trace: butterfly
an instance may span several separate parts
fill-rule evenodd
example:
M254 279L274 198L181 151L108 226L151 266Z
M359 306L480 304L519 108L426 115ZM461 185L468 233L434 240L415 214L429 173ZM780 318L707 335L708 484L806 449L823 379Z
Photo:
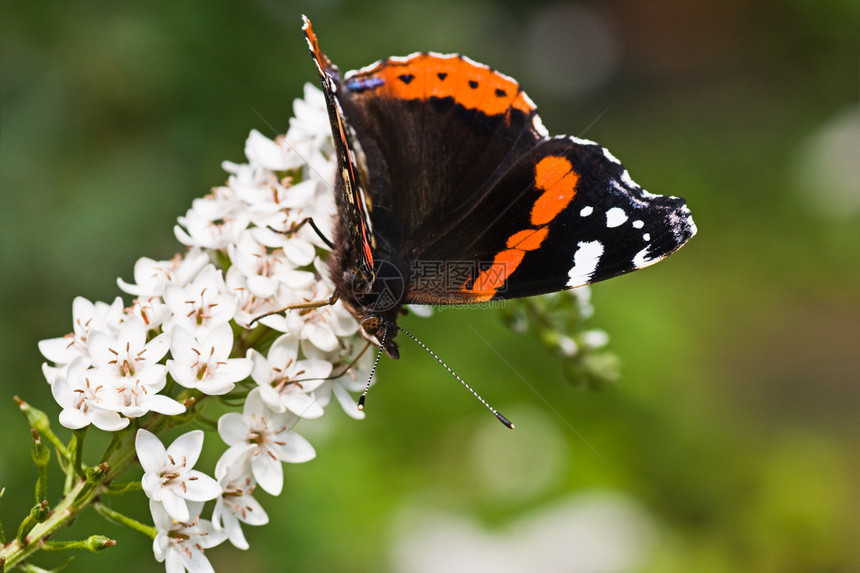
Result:
M303 16L303 29L324 92L337 159L336 219L329 270L335 293L359 322L365 335L392 357L398 359L398 320L404 305L456 305L538 295L594 283L652 265L682 247L697 231L684 199L650 194L634 182L620 162L607 150L594 142L569 136L550 137L530 99L515 80L461 55L426 52L388 58L342 76L322 50L308 18Z

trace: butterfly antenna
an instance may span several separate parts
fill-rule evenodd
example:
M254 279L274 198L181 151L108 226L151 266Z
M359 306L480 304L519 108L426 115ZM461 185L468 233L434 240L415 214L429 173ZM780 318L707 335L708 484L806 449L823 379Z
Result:
M494 408L484 399L466 382L447 365L443 360L421 341L408 331L400 327L399 330L404 333L426 351L454 377L475 397L490 411L492 412L499 421L509 429L515 429L514 424Z
M380 341L380 347L369 374L366 386L358 401L357 408L362 411L364 408L366 397L371 385L373 376L378 365L380 358L387 336L387 330L383 332L382 338Z

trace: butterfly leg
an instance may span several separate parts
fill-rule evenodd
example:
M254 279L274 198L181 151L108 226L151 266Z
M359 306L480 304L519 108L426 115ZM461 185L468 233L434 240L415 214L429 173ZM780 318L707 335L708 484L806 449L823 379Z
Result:
M327 299L294 304L278 309L264 313L255 317L248 323L247 328L251 328L254 324L263 318L291 310L305 310L318 308L335 304L339 298L336 293Z
M306 217L294 225L289 229L285 231L280 231L268 225L269 229L275 232L290 236L299 231L305 224L309 224L322 241L331 249L334 250L334 245L321 231L316 225L311 217Z

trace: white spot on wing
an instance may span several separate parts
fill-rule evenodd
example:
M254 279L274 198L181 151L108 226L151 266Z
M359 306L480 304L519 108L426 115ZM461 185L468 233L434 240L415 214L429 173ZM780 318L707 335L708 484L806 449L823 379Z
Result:
M599 145L595 142L590 140L580 138L573 136L567 136L568 139L573 142L580 145Z
M516 85L520 84L513 78L496 70L493 70L493 74L494 73L499 76L505 80L510 82Z
M444 59L451 59L458 58L460 55L453 53L444 54L439 52L429 51L428 55L435 58Z
M568 271L569 279L567 283L567 287L576 287L588 284L597 267L604 252L604 247L600 241L591 241L589 242L579 242L577 250L574 255L574 266Z
M629 172L625 169L620 176L621 180L629 189L633 190L638 189L641 193L643 198L650 199L656 198L660 196L649 192L642 188L630 177Z
M547 129L543 123L539 115L535 114L532 120L532 123L536 133L542 137L548 137L549 133Z
M585 206L580 212L580 216L582 217L586 217L590 215L593 211L593 207L589 206Z
M644 222L641 220L636 220L632 222L632 224L633 228L638 229L642 229L644 226Z
M651 265L661 260L663 257L652 258L648 256L648 252L651 246L647 246L640 251L634 256L632 261L635 268L640 269Z
M487 65L477 62L466 56L461 55L460 58L467 63L479 68L487 69L491 69Z
M520 94L529 107L533 109L536 109L536 105L532 99L523 91L520 91Z
M606 216L607 223L606 224L607 228L613 228L617 227L621 225L627 221L628 217L624 210L618 207L613 207L607 211Z
M389 62L396 63L407 63L414 59L425 55L420 52L414 52L404 57L398 56L393 56L387 59Z
M603 155L611 162L617 164L617 165L621 165L621 163L608 149L604 148L602 148Z
M629 187L639 187L632 179L627 170L625 168L621 175L621 180Z
M687 219L690 231L690 237L695 236L697 232L697 227L695 223L692 218L692 216L688 214L688 215Z

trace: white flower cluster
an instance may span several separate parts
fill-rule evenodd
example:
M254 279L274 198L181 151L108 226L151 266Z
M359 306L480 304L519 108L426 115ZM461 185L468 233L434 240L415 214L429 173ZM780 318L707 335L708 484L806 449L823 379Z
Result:
M355 320L341 303L267 316L249 330L253 318L290 305L329 299L334 291L324 269L325 243L303 220L310 217L326 236L331 236L335 163L324 97L319 90L307 84L303 99L295 100L289 131L273 141L252 130L246 144L247 164L223 163L229 181L196 201L175 227L176 237L189 248L186 254L163 262L144 258L135 263L133 284L118 280L121 289L137 298L126 309L119 297L111 304L76 298L73 304L74 331L67 336L40 342L40 351L51 363L42 368L61 410L60 424L76 430L91 424L105 431L119 431L150 411L167 416L190 415L198 402L208 396L245 397L243 411L224 414L218 422L218 432L228 447L216 466L214 478L192 469L203 446L203 432L193 431L182 435L166 448L150 431L138 429L135 447L144 470L143 489L149 498L156 528L155 555L172 572L212 570L201 550L228 539L239 548L248 548L239 524L265 524L269 518L251 495L257 485L270 494L279 495L283 483L282 462L302 463L316 456L313 447L291 428L302 418L319 418L334 396L350 417L363 418L351 393L363 389L366 375L348 367L364 345ZM217 499L211 522L200 518L203 502Z

